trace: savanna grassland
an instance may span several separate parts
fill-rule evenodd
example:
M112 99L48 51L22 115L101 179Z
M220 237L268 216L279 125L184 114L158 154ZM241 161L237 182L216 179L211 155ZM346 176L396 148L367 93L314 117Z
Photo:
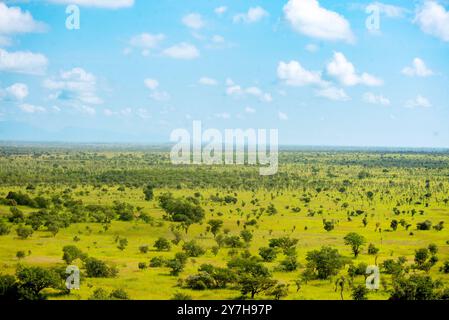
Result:
M90 146L22 146L4 145L0 150L0 266L3 298L8 295L18 299L225 299L249 298L264 299L449 299L449 271L449 153L439 150L408 151L404 150L283 150L279 156L279 172L273 176L259 176L257 166L175 166L170 164L169 153L162 148ZM64 290L65 269L68 264L78 266L81 271L80 290ZM380 287L376 290L367 290L365 284L367 265L377 265L380 270ZM31 284L41 279L38 287Z

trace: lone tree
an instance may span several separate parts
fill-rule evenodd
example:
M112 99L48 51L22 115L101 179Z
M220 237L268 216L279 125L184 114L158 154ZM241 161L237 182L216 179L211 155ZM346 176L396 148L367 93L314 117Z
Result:
M219 219L212 219L208 221L208 225L210 226L210 232L213 234L214 238L216 237L221 228L223 224L223 221Z
M157 239L154 245L154 249L155 248L159 251L169 251L171 248L170 242L166 239L162 237L158 238L160 239Z
M338 250L328 246L325 246L318 250L309 251L306 256L307 266L307 274L309 279L313 277L324 280L329 278L330 276L337 275L340 270L345 264L345 259L339 254Z
M345 242L345 244L350 246L355 258L360 254L361 248L366 242L366 241L365 237L353 232L347 234L344 238Z

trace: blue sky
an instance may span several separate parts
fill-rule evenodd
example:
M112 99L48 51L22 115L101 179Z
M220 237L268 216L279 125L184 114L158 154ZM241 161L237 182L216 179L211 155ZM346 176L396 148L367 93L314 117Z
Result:
M204 128L254 128L279 129L279 144L356 146L449 147L449 1L372 1L284 0L280 1L170 0L152 1L134 0L63 0L31 1L0 1L0 140L43 140L97 142L130 142L147 143L168 141L171 130L178 128L191 129L193 120L202 120ZM80 29L70 31L66 26L67 4L77 4L80 11ZM379 28L366 26L366 19L379 16Z

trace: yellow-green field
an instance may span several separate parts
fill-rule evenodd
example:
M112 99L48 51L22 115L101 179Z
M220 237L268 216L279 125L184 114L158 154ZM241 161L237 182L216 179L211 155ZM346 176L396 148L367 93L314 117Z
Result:
M36 185L35 189L25 190L27 180L21 186L5 182L0 188L0 198L5 198L10 191L24 191L32 197L40 195L49 198L55 194L69 193L73 199L82 200L83 205L111 205L114 201L127 202L140 210L135 214L145 213L154 219L151 224L140 221L112 221L107 231L101 223L86 222L74 223L62 229L54 236L42 227L26 240L19 239L14 229L7 235L0 236L0 265L2 274L14 274L18 264L48 267L66 265L62 259L62 248L67 245L75 245L85 253L117 267L119 272L116 278L88 278L81 275L81 290L72 290L70 294L50 295L49 299L87 299L99 287L107 290L124 289L132 299L171 299L175 293L184 293L195 299L235 299L241 296L237 285L229 285L224 289L192 290L180 285L179 280L197 272L199 266L205 263L226 267L231 249L222 247L215 256L210 249L217 244L213 235L206 230L209 219L221 219L230 235L240 235L245 221L253 219L256 211L273 204L278 213L270 215L264 212L257 221L257 225L246 228L254 235L247 249L257 257L259 247L267 247L269 239L285 236L299 240L296 249L300 268L291 272L279 271L277 267L284 256L281 252L274 262L263 263L272 273L273 279L289 285L287 299L341 299L339 290L335 290L336 275L327 280L311 280L303 284L298 292L294 280L299 279L307 264L306 252L326 246L336 248L343 255L351 258L354 265L364 262L369 265L380 264L385 260L405 256L409 266L413 265L415 250L433 243L438 247L438 262L427 272L434 280L441 279L445 286L449 286L449 275L438 270L449 258L449 229L421 231L416 229L416 224L428 219L435 225L442 221L449 223L449 205L444 201L449 195L448 167L428 168L397 165L386 169L379 164L370 168L359 164L350 163L348 159L356 160L364 155L345 154L346 164L325 163L333 158L328 155L310 154L308 163L289 163L282 165L280 171L287 180L298 176L309 182L299 185L267 187L244 189L245 181L235 188L228 185L196 188L192 186L169 187L159 186L154 189L154 200L146 201L141 187L123 184L65 183L60 181L55 183L30 181ZM180 223L165 220L157 199L163 192L172 192L176 198L193 196L199 191L200 204L206 214L202 222L193 224L186 233L182 232L182 241L167 252L156 252L152 246L160 236L172 240L173 234L169 227ZM204 255L189 259L184 270L177 276L171 276L167 267L138 269L139 262L149 263L151 258L157 256L172 258L176 252L181 252L183 243L194 239L207 250ZM350 231L365 236L367 241L358 257L354 259L350 248L342 240ZM392 288L391 275L383 274L381 269L381 288L368 294L368 299L388 299ZM28 163L22 159L6 156L2 158L2 176L17 162ZM219 203L211 200L210 195L232 195L239 200L234 204ZM390 227L392 219L404 219L410 225L407 231L401 224L394 232ZM117 248L116 236L128 239L128 245L123 251ZM335 228L329 232L323 229L323 219L335 221ZM35 167L38 172L46 165L30 159L27 170ZM380 249L378 255L369 255L366 250L370 242ZM10 206L0 204L0 215L6 219L10 213ZM345 299L351 299L351 286L346 284L343 295ZM18 206L26 215L37 210L26 206ZM356 276L353 284L365 284L364 276ZM139 247L146 244L150 247L149 253L140 253ZM17 259L16 252L21 250L27 252L26 258ZM364 159L380 159L378 155L367 154ZM449 155L436 160L449 164ZM357 175L364 170L370 174L362 179ZM409 273L426 274L425 271L411 269ZM237 175L239 170L231 168L228 174ZM347 275L347 265L340 271L340 275ZM257 299L270 298L263 293L256 296ZM357 210L363 210L360 215L347 215ZM90 171L95 165L95 160L89 160ZM77 260L72 263L82 268L82 262ZM395 207L401 209L399 215L392 212ZM371 190L374 195L371 199L365 195ZM58 166L64 165L64 159L58 159ZM115 153L109 153L107 157L110 162ZM366 227L361 221L365 216L367 223ZM300 208L300 212L293 212L294 207ZM100 169L104 163L98 160ZM228 168L216 168L225 172ZM317 183L323 186L317 191ZM195 169L189 173L195 176ZM76 235L80 241L73 241ZM239 253L246 249L238 249Z

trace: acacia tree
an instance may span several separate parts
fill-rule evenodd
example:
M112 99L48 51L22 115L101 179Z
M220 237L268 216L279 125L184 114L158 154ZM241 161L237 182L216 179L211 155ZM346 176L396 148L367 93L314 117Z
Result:
M366 238L354 232L352 232L347 234L344 238L345 244L350 246L355 258L359 255L362 246L366 243Z

